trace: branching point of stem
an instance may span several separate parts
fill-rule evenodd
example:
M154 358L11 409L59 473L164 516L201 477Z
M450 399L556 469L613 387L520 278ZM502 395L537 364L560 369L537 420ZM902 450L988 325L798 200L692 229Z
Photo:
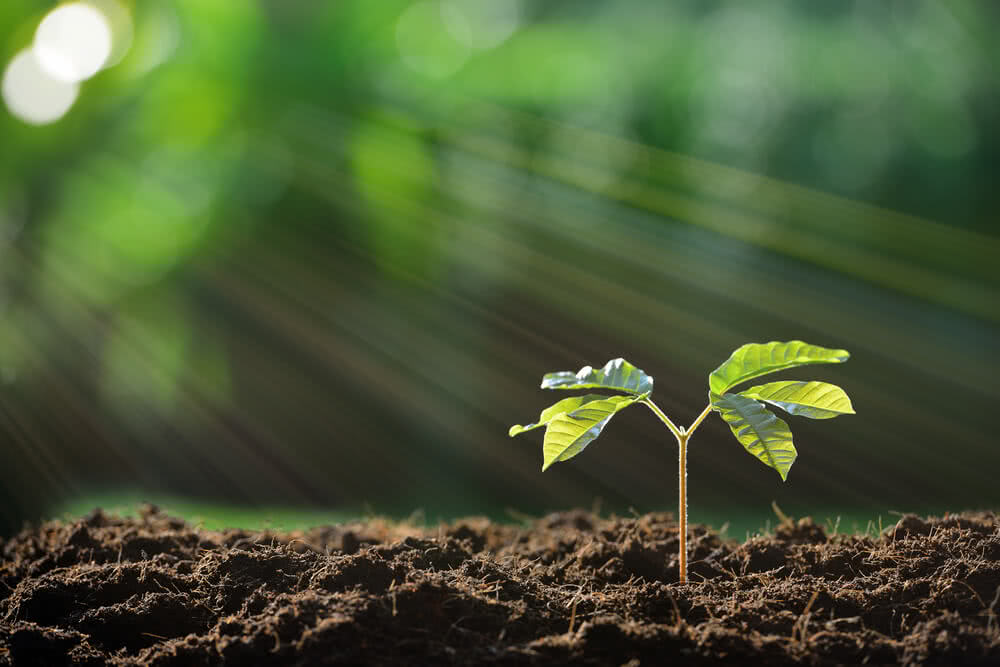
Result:
M642 400L670 430L676 438L679 449L678 471L679 479L679 505L678 509L679 551L679 583L687 583L687 497L686 488L687 474L686 465L687 445L689 438L711 411L712 407L710 403L688 428L676 426L664 412L649 399L646 398Z
M712 405L710 402L698 417L687 430L682 429L682 433L686 433L689 437L693 433L712 410Z

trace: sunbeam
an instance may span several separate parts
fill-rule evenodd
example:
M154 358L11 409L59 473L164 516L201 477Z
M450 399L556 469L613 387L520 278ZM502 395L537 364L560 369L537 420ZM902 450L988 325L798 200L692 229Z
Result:
M591 453L540 476L538 443L507 439L507 426L538 411L525 379L624 356L656 376L659 405L690 423L705 404L704 379L737 344L799 338L853 351L851 365L821 370L822 378L850 388L858 416L794 431L802 456L783 487L742 459L723 422L711 416L690 451L694 515L714 519L737 497L761 499L746 516L768 517L772 498L793 513L872 513L894 508L939 511L1000 505L994 471L1000 466L990 413L1000 394L993 377L1000 310L995 178L998 87L988 31L997 15L991 8L809 7L781 1L756 14L740 7L632 1L612 6L420 0L383 3L74 2L53 7L38 0L15 0L0 7L4 110L0 120L0 533L61 508L121 494L352 513L367 506L402 515L422 507L432 516L590 506L596 496L612 511L671 507L675 451L651 415L617 420Z

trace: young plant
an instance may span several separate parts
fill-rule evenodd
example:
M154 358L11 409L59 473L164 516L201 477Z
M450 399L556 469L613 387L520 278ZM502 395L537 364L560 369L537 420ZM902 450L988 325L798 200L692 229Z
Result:
M850 356L846 350L825 348L798 341L745 344L734 351L730 358L709 375L709 403L689 427L679 427L650 399L654 379L622 358L612 360L599 370L586 366L576 373L568 371L549 373L542 378L541 388L562 390L595 389L620 392L616 395L589 394L564 399L543 410L537 422L526 426L516 425L508 430L511 437L545 425L546 429L543 444L543 472L555 462L565 461L580 453L597 438L615 413L639 402L650 408L675 436L679 447L679 574L682 584L687 581L687 512L686 465L687 443L694 432L711 411L718 412L736 438L749 453L777 471L784 482L797 454L788 425L765 407L764 402L781 408L790 414L816 419L826 419L855 412L846 393L836 385L815 381L780 381L754 386L736 393L730 391L739 384L770 373L804 365L845 362Z

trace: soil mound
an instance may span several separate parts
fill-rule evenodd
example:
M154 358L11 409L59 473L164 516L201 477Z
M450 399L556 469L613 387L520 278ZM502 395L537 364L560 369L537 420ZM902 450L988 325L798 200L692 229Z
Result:
M670 514L600 518L584 511L553 514L521 528L474 518L430 529L376 521L290 534L203 531L148 507L137 519L116 518L97 511L75 523L49 522L0 543L0 665L116 665L507 664L660 664L681 658L685 663L850 664L1000 664L1000 520L992 512L923 519L908 514L878 539L850 536L830 539L810 519L780 525L773 536L732 543L701 527L692 528L689 584L677 584L677 527Z

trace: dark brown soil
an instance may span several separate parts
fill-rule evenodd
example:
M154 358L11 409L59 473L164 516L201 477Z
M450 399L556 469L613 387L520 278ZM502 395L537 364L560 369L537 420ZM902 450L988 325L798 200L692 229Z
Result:
M781 525L773 536L728 543L702 527L693 528L691 584L677 584L677 527L669 515L603 519L582 511L552 515L523 528L473 518L430 530L377 521L290 534L202 531L148 508L139 519L118 519L98 512L74 523L51 522L0 543L0 664L129 664L181 665L525 663L548 664L642 664L726 662L746 664L1000 664L1000 520L991 512L922 520L908 515L881 537L828 537L809 519Z

